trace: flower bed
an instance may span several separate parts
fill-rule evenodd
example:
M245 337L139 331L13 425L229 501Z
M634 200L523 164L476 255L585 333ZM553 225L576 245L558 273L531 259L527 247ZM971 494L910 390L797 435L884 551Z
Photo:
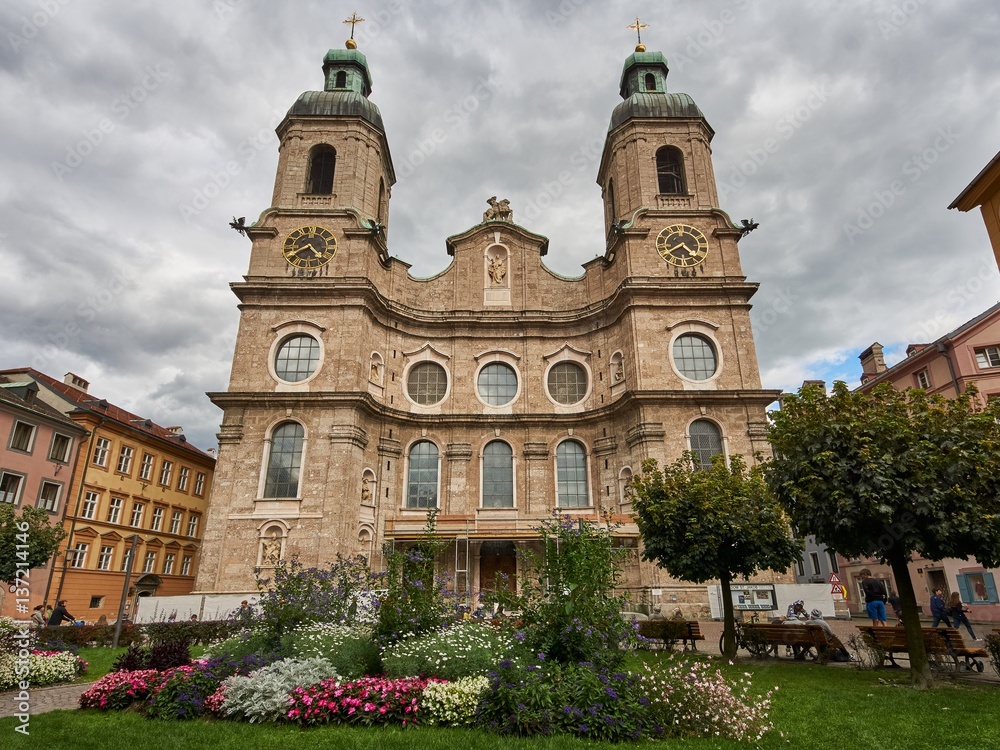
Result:
M16 687L21 680L27 679L32 687L37 687L75 680L78 676L86 672L88 665L86 661L70 652L51 651L34 649L28 655L28 675L19 673L18 657L13 654L0 655L0 691Z
M303 724L343 723L343 724L412 726L418 723L419 699L424 688L431 681L420 678L407 678L392 680L379 677L368 677L342 684L331 678L311 687L299 687L291 692L288 718Z

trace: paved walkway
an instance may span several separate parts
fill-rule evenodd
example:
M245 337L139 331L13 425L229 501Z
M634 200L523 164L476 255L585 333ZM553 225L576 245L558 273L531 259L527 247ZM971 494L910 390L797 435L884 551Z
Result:
M58 685L29 689L29 712L32 716L54 710L73 709L78 708L80 695L91 686L93 682ZM21 712L19 706L19 691L9 691L0 693L0 718L10 717Z

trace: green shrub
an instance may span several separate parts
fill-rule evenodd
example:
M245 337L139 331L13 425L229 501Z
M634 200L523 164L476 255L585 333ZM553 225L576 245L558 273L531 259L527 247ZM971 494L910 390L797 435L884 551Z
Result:
M204 655L207 658L229 657L238 658L256 654L266 654L272 651L268 644L269 640L268 635L261 631L247 631L209 646Z
M131 644L126 652L120 655L112 666L112 671L129 671L150 670L165 671L174 667L186 665L191 662L189 647L185 641L171 641L144 648L135 643Z
M435 575L435 561L449 542L436 535L436 509L428 512L423 537L411 547L385 548L386 567L385 578L385 593L380 603L374 633L380 643L389 643L436 630L454 617L456 610L447 588L447 579Z
M985 636L985 648L989 651L990 657L994 669L1000 676L1000 634L992 633Z
M109 647L113 644L115 625L91 626L71 626L49 627L37 630L38 648L44 649L51 648L65 649L67 647L79 647L94 646ZM119 639L119 646L126 646L142 638L141 626L130 624L123 626Z
M147 642L152 645L156 645L176 641L184 641L192 645L200 644L205 645L236 635L244 629L241 623L235 620L205 620L199 621L161 622L143 624L138 626Z
M289 696L296 687L309 687L329 678L339 678L331 662L321 658L304 659L287 659L275 662L247 676L235 676L228 678L224 684L224 699L220 713L226 716L246 720L252 723L277 721L285 719L289 710Z
M261 569L256 569L261 615L259 619L260 627L267 635L270 647L278 648L283 636L308 623L323 622L343 623L375 618L369 610L373 580L363 556L345 558L338 553L336 560L325 568L305 568L294 556L287 564L282 560L273 570L273 578L261 578Z
M537 529L545 552L540 556L529 553L522 554L523 567L530 572L521 579L521 592L516 594L501 588L494 595L484 598L520 615L525 643L533 653L544 653L547 658L562 663L592 662L601 666L613 667L623 663L625 652L622 645L633 646L637 642L635 629L620 616L627 603L625 597L613 595L620 577L620 563L628 550L614 546L614 525L601 526L592 521L567 517L557 512L554 518L543 521Z
M281 643L281 653L288 657L304 659L321 657L332 664L337 674L346 679L352 679L382 672L382 664L377 646L373 641L368 628L334 624L315 624L306 626L284 636Z
M388 677L423 676L454 680L477 675L484 675L493 669L501 658L509 656L514 646L514 642L510 635L495 630L488 625L466 622L461 622L438 631L390 644L382 651L382 662Z

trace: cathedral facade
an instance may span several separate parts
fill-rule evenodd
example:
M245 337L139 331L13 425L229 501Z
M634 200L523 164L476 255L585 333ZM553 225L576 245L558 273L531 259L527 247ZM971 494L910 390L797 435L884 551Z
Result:
M704 587L687 586L642 560L625 487L647 457L668 463L690 448L706 465L714 454L767 452L765 409L780 393L762 389L748 312L755 288L742 274L738 249L742 232L719 207L710 146L714 132L690 96L667 91L664 55L640 48L626 60L620 82L622 101L613 111L597 179L603 194L606 251L572 280L546 268L549 240L519 225L507 200L492 198L482 220L445 240L451 264L432 279L415 279L388 248L405 257L406 238L391 234L390 201L394 170L379 110L370 100L371 77L365 56L351 45L324 57L324 89L301 94L277 129L280 152L272 204L246 232L252 242L247 275L232 287L240 302L241 317L229 388L209 396L224 411L214 485L196 590L207 593L255 590L253 569L295 556L308 567L361 552L379 569L383 545L404 544L420 537L429 510L437 511L436 532L452 542L442 564L452 575L456 590L473 598L504 573L516 582L519 549L537 545L537 524L555 513L615 524L618 543L632 550L624 581L637 602L704 599Z

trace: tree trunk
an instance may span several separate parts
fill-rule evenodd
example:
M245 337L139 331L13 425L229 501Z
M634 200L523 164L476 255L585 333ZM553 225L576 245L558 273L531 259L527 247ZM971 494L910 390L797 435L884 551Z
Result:
M901 550L891 552L888 560L894 575L901 606L911 669L911 677L913 686L918 689L928 689L932 680L932 676L923 639L914 590L908 566L909 557Z
M731 593L731 574L725 570L720 577L722 601L723 621L724 626L723 635L723 656L728 660L732 660L736 657L737 649L735 627L734 611Z

